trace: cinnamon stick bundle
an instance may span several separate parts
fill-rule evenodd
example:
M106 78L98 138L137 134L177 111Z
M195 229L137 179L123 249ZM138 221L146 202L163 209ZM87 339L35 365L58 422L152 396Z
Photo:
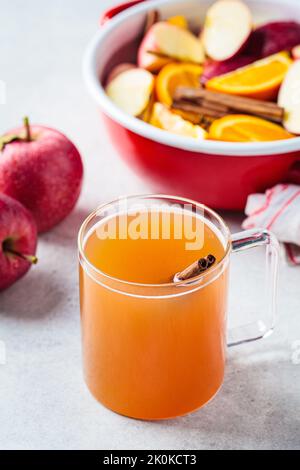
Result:
M197 114L197 115L209 117L215 119L217 119L225 116L229 114L229 110L226 108L223 109L225 110L215 109L212 107L205 105L194 104L194 103L182 100L178 101L174 101L172 105L173 108L176 109Z
M144 29L144 31L143 35L145 36L152 27L153 25L159 21L160 21L160 15L158 11L156 10L152 10L147 13Z
M181 272L176 275L175 278L176 281L183 281L191 279L197 276L208 269L215 263L216 259L213 255L209 254L206 258L202 258L198 260Z
M178 87L175 92L173 98L173 107L184 110L206 115L215 119L223 117L226 115L240 113L252 115L277 123L282 124L284 117L284 109L274 103L233 95L210 91L203 88Z

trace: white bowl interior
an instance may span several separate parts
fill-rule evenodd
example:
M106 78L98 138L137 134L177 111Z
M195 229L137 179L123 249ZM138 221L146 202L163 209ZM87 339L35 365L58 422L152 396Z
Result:
M179 136L157 129L135 118L129 116L119 109L108 99L102 86L109 71L116 65L123 62L135 62L138 45L140 42L147 10L158 9L163 19L180 13L187 17L193 28L199 28L203 23L207 9L215 1L211 0L148 0L119 14L104 25L95 36L89 46L84 61L84 74L88 88L96 101L105 113L120 124L138 134L153 140L172 146L192 151L203 152L210 154L218 154L244 156L278 154L296 151L300 150L300 138L283 141L256 143L233 143L206 141L197 142L193 139ZM252 11L256 26L268 21L285 20L300 20L300 0L246 0Z

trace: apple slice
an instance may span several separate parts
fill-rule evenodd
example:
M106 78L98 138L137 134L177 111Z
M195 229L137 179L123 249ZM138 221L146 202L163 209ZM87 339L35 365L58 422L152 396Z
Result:
M138 66L151 71L157 71L173 59L188 62L200 64L204 62L205 55L202 43L199 38L195 37L190 31L183 28L167 22L158 22L152 26L141 43L138 53Z
M211 58L218 61L223 61L231 58L238 54L246 44L252 30L252 15L247 5L240 1L236 0L218 0L208 11L202 35L203 42L207 55Z
M139 50L138 57L138 63L139 67L143 68L148 71L153 73L157 73L166 65L174 61L172 59L167 57L161 56L155 53L147 51L147 46L142 42Z
M285 111L284 127L290 132L295 134L300 135L300 61L296 61L290 68L283 82L279 93L278 102L279 106L283 107Z
M163 67L172 61L172 59L167 57L163 57L154 51L159 48L157 48L155 37L152 31L154 27L154 24L144 37L139 47L138 54L137 62L139 67L143 68L151 72L156 73L160 71Z
M198 125L195 125L170 111L168 107L158 102L157 101L154 105L151 118L150 120L150 124L163 130L165 130L178 135L189 137L196 139L202 140L206 138L208 134L203 128Z
M154 76L149 72L140 68L133 68L125 71L116 76L106 87L106 93L115 104L124 111L129 114L136 117L140 116L147 107L151 97L154 87Z
M292 50L292 56L294 60L299 60L300 58L300 45L295 46Z
M119 75L124 72L128 70L131 70L136 68L136 65L135 65L131 63L121 63L113 68L111 72L110 72L106 81L107 86L110 82L111 82Z

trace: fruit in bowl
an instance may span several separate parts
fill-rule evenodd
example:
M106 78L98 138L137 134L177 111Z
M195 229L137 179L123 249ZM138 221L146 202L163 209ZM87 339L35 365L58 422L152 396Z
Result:
M300 62L298 59L290 68L285 78L280 91L278 101L281 106L285 109L284 124L287 130L288 130L292 133L300 135Z
M219 0L211 6L207 13L203 30L201 36L207 56L216 61L224 61L236 56L244 47L251 34L253 26L253 22L251 12L247 5L242 2L234 0Z
M176 60L198 64L203 63L205 55L202 42L187 29L173 24L167 21L163 21L155 23L146 34L139 48L137 61L139 66L153 72L157 71L172 60Z
M218 91L230 94L237 95L246 96L258 99L269 101L275 100L278 94L279 89L288 70L292 62L287 52L281 52L263 59L258 60L251 64L220 76L212 78L206 82L206 89L211 90Z
M207 133L201 126L193 124L187 120L169 110L166 106L158 102L156 102L153 107L150 123L151 124L161 129L169 131L179 135L185 136L189 136L199 140L207 138Z
M254 50L256 49L261 57L267 57L282 51L290 51L300 43L300 24L293 21L279 21L277 22L271 22L261 26L253 32L249 42L248 48Z
M120 72L116 69L113 70L111 74L113 78L108 82L106 90L109 97L124 111L133 116L140 117L149 104L154 87L154 78L152 74L146 70L138 67L133 67Z
M106 85L106 93L118 107L129 114L165 131L196 139L221 140L231 142L262 142L275 140L290 139L300 133L297 110L293 109L291 118L291 104L287 102L287 98L277 100L278 96L287 96L294 80L288 80L289 72L299 55L297 47L300 43L300 24L294 21L271 22L255 28L251 10L244 2L235 0L218 0L208 9L206 18L200 33L193 30L183 14L160 21L159 14L152 15L152 19L156 18L147 29L139 47L136 64L120 64L111 73ZM245 131L245 122L252 131ZM226 124L226 133L224 129L224 117ZM290 118L285 117L288 110ZM246 119L250 115L254 120Z
M215 77L224 75L236 70L244 67L251 64L255 61L255 56L249 55L240 54L230 59L223 61L218 61L211 59L207 59L205 63L203 68L203 72L201 78L201 84L205 85L207 81Z
M295 46L292 50L292 56L294 60L299 60L300 58L300 45Z

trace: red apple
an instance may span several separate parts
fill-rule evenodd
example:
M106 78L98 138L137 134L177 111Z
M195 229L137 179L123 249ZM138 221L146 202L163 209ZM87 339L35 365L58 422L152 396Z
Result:
M250 37L248 47L258 52L261 58L267 57L282 51L290 51L300 43L300 24L293 21L279 21L277 22L267 23L255 30Z
M28 122L25 118L25 126L6 133L0 140L0 191L18 200L32 212L39 232L47 231L65 218L72 210L79 196L81 188L83 175L83 166L79 152L70 140L61 133L53 129L36 125L30 127Z
M0 292L11 285L24 275L37 260L35 256L37 243L37 228L34 220L30 212L19 202L3 194L0 194Z
M201 78L201 83L205 84L208 80L217 76L223 75L231 72L242 67L249 65L255 61L256 57L252 56L240 55L225 61L220 61L208 60L204 65L203 72Z
M248 6L243 2L235 0L219 0L209 8L205 22L204 28L201 35L206 53L212 59L218 61L224 61L236 56L246 45L252 30L252 16Z

